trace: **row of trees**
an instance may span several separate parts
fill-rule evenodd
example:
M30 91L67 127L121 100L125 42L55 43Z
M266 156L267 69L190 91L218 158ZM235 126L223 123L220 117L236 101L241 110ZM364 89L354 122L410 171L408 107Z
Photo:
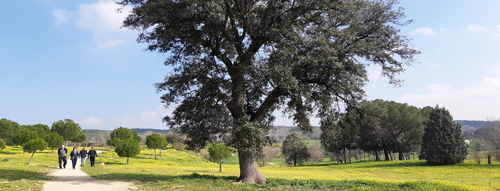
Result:
M391 160L392 153L399 153L399 160L407 159L409 153L420 153L420 158L426 159L431 163L448 164L452 164L463 161L467 153L467 147L464 142L464 138L461 132L460 125L454 123L452 117L446 109L437 107L433 108L429 107L419 108L405 104L390 101L376 100L362 102L357 109L338 116L333 116L321 122L321 127L322 133L320 137L321 142L325 149L334 155L338 163L346 162L346 155L348 150L355 150L359 149L367 152L371 152L375 154L376 160L380 160L379 151L383 151L386 160ZM443 158L443 152L448 156Z
M42 151L48 147L52 148L52 152L63 144L67 144L68 141L77 142L84 142L87 138L85 134L81 132L81 127L72 120L68 119L63 120L59 120L53 123L51 128L44 124L26 125L20 125L16 122L4 118L0 120L0 147L1 149L5 148L5 145L21 145L24 152L32 153L29 163L30 165L36 151Z

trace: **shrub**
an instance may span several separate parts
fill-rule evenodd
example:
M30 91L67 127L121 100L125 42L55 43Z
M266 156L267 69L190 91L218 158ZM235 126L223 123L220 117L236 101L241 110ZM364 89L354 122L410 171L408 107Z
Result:
M6 148L6 142L1 139L0 140L0 150L2 150Z
M186 145L180 142L177 142L172 144L173 148L180 151L185 150L186 146Z

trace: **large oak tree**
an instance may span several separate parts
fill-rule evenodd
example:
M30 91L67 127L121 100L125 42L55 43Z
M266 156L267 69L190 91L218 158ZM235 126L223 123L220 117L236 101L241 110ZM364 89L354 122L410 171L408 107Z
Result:
M248 183L265 183L265 179L258 170L254 160L268 141L265 137L274 119L273 112L278 109L289 115L301 130L312 131L308 118L314 114L321 118L338 112L341 108L331 106L343 102L348 108L361 99L364 94L362 88L367 80L366 66L373 64L380 65L384 76L388 76L390 83L399 84L400 80L394 76L403 71L405 66L411 64L419 51L412 47L408 38L399 34L399 28L411 22L404 20L403 10L395 8L397 1L339 0L154 0L122 0L121 5L133 7L131 14L124 20L123 27L139 31L138 42L148 43L148 50L166 53L165 64L173 68L163 82L156 84L157 90L164 93L161 98L166 105L176 107L172 115L164 118L168 125L190 138L189 144L195 148L200 147L220 136L230 135L231 145L238 150L240 167L240 181Z

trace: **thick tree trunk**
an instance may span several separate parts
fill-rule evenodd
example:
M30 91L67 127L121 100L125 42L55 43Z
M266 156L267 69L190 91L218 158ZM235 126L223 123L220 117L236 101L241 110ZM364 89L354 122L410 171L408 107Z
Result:
M222 172L222 161L221 159L219 163L220 167L220 171L218 172Z
M385 160L387 161L391 160L389 158L389 154L386 148L386 146L384 143L383 148L384 153L385 157Z
M33 153L30 159L29 164L30 165L32 161L32 159L36 151L34 152Z
M376 157L375 161L380 161L380 157L379 156L378 151L375 151L375 159Z
M129 157L127 157L127 166L129 163Z
M400 161L405 160L404 157L404 153L400 151L399 154L399 159Z
M491 161L491 157L492 157L489 153L487 156L488 160L488 164L491 165L492 164Z
M259 171L256 164L254 154L250 152L246 151L248 152L239 152L239 158L240 174L239 181L245 183L254 183L263 184L267 183L265 178Z
M54 152L54 148L52 148L52 154Z

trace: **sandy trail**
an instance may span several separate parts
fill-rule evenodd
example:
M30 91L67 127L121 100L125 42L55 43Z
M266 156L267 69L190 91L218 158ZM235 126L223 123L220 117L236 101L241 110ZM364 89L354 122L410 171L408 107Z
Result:
M72 169L72 165L69 155L67 164L66 169L57 169L53 172L47 175L55 178L51 181L49 181L44 184L43 191L61 191L74 190L109 191L119 191L132 189L131 183L127 182L119 181L101 180L92 178L80 169L80 164L81 160L79 157L76 167L76 169ZM87 157L86 166L90 166L90 161ZM96 168L98 168L99 164L96 164ZM99 153L103 151L98 151Z

